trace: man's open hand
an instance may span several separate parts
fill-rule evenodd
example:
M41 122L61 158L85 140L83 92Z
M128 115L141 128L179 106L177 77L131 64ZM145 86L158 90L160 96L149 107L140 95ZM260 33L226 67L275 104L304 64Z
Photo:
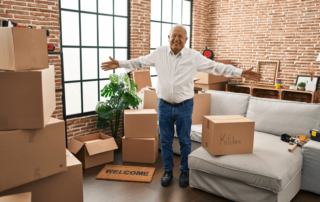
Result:
M257 81L261 80L262 76L261 77L261 73L256 72L252 71L253 67L251 67L251 68L247 70L243 70L241 77L242 77L248 80L252 80Z
M105 71L111 70L119 68L119 61L116 60L109 56L109 59L112 61L104 62L101 64L101 68Z

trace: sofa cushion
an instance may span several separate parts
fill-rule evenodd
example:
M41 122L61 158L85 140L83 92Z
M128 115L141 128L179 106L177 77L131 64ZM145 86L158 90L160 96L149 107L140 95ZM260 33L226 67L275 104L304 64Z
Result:
M188 160L189 168L209 173L213 175L220 176L242 182L254 186L266 189L277 193L283 190L301 169L302 165L302 154L300 146L292 152L287 151L290 146L288 143L282 142L278 136L259 132L255 132L253 153L249 154L224 155L222 156L213 156L202 147L199 148L191 153Z
M255 121L255 130L257 131L274 134L275 135L281 135L285 133L291 136L302 135L307 135L305 136L310 137L309 131L312 129L318 129L320 122L320 104L314 104L288 101L251 97L248 108L246 117L251 120Z
M237 93L228 92L220 91L208 90L204 92L206 93L210 93L211 95L211 104L210 115L238 115L245 116L246 114L248 104L251 96L247 94Z

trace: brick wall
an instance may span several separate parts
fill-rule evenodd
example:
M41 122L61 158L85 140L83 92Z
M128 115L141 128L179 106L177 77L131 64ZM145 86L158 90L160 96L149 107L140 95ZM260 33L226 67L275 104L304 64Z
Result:
M207 45L208 47L209 32L209 28L210 24L208 23L209 11L209 0L193 0L192 10L192 28L191 39L191 48L201 52L201 54Z
M252 67L256 67L256 60L280 60L280 76L285 86L294 85L297 75L302 75L308 73L308 69L312 64L316 71L316 75L320 76L320 62L316 63L316 58L320 52L320 0L292 0L288 1L270 0L243 0L239 1L231 0L210 0L209 11L209 34L208 45L214 52L217 58L226 58L231 59L234 66L242 67L243 65L247 68ZM264 79L268 80L267 74L263 74Z

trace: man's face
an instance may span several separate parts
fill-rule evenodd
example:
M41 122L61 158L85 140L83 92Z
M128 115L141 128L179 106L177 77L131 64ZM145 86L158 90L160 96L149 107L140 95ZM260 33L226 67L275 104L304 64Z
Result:
M186 36L186 31L181 27L176 27L172 30L171 35L172 36L168 35L168 39L170 46L172 50L175 54L179 53L184 47L188 38Z

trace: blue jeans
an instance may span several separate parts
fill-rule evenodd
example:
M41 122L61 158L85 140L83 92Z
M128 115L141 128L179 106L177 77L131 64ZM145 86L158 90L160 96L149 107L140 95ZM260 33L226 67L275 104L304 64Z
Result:
M160 136L162 148L161 149L162 153L162 157L165 171L172 171L174 167L173 162L173 149L172 147L174 135L174 123L176 123L176 129L180 146L181 159L180 166L180 170L183 172L189 172L188 161L188 156L191 152L191 143L190 134L192 121L193 105L193 99L187 102L184 102L182 105L175 107L167 103L160 99L158 99L158 116L160 131Z

